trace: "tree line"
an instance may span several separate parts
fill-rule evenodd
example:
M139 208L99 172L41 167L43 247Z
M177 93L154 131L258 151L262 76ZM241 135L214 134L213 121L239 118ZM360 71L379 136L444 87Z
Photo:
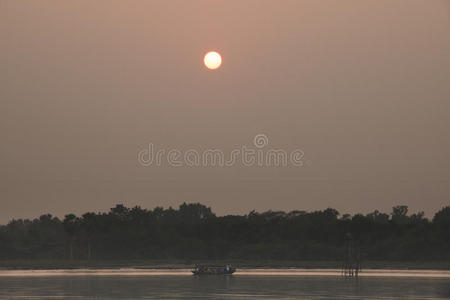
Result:
M375 211L369 214L341 215L337 210L330 208L324 210L309 212L296 210L290 212L276 211L268 211L260 213L253 211L245 215L216 216L210 208L198 203L189 204L183 203L178 209L157 207L152 210L137 206L130 208L123 205L117 205L108 212L100 213L89 212L79 216L69 214L63 219L47 214L33 220L25 219L12 220L6 225L0 226L0 260L21 259L76 259L80 260L139 259L231 259L252 260L265 259L288 260L339 260L344 256L346 240L350 235L361 250L362 258L368 260L421 261L450 260L450 205L439 210L430 221L421 212L408 215L408 206L395 206L390 214Z

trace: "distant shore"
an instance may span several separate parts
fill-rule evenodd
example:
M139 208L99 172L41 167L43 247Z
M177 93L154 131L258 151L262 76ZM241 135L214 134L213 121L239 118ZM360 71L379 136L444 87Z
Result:
M43 269L68 269L101 268L105 269L126 268L149 269L181 269L192 268L195 264L214 265L222 265L231 264L236 267L244 269L251 268L294 268L317 269L332 269L341 268L342 262L338 261L288 261L266 260L257 260L253 261L247 260L103 260L105 261L93 260L89 261L83 260L6 260L0 261L0 269L16 269L23 270L34 269L38 270ZM450 270L450 261L411 262L405 261L366 261L362 263L362 269L379 269L432 270Z

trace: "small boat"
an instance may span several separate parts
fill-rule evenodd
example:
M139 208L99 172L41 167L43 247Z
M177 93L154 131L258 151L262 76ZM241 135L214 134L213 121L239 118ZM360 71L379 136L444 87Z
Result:
M221 266L196 266L192 272L195 275L230 275L232 274L237 270L229 265L226 265L225 267Z

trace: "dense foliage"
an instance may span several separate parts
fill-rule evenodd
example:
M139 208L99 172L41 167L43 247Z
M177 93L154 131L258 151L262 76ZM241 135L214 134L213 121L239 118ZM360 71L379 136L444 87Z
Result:
M342 258L345 248L346 238L350 233L360 249L365 260L418 260L425 261L450 259L450 205L437 212L431 222L421 213L407 215L408 209L405 205L394 207L390 215L376 211L367 215L357 214L352 216L347 214L341 216L336 210L329 208L325 210L312 212L294 211L287 213L280 211L270 211L262 213L252 212L244 216L232 215L217 217L209 208L199 204L183 204L177 209L165 209L158 207L152 210L143 209L139 207L129 208L119 204L107 213L86 213L80 217L70 214L61 220L51 215L45 215L33 220L13 220L8 224L0 227L0 259L157 259L161 258L194 259L244 259L311 260L338 260Z

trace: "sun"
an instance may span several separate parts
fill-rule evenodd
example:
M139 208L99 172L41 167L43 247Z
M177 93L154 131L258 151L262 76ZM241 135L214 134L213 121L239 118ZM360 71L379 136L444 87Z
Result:
M204 57L204 62L205 66L209 69L214 70L220 67L222 63L222 59L220 54L218 52L214 51L210 51L206 53Z

